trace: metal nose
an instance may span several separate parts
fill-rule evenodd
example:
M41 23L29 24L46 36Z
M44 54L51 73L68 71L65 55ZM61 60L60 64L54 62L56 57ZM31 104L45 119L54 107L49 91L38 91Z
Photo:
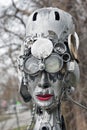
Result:
M42 72L41 75L41 79L38 85L38 86L42 88L46 88L50 87L50 84L48 78L47 72Z

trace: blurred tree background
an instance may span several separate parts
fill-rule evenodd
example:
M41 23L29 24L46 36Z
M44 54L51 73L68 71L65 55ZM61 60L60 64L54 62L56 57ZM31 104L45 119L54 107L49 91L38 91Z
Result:
M25 36L25 33L26 23L29 16L35 9L45 7L57 7L64 10L68 12L75 17L77 24L77 32L79 36L80 40L79 54L80 64L79 62L80 67L81 77L80 82L76 89L75 94L75 99L81 103L87 106L87 86L86 88L87 80L87 68L86 70L87 64L87 42L86 44L87 38L87 0L21 0L16 2L16 3L12 0L12 4L8 7L0 7L0 102L1 104L2 100L6 100L8 103L15 97L16 97L18 101L20 98L18 94L18 82L17 63L17 59L20 52L20 48L22 43L23 45L23 40ZM67 102L63 104L63 111L65 118L67 126L67 130L87 130L87 111L83 110L71 103Z

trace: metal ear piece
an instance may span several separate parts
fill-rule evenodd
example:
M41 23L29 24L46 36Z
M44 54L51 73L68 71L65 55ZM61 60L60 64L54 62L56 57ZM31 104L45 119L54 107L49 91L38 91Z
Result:
M78 55L77 51L79 46L79 39L77 33L75 32L74 34L70 34L68 37L68 45L70 52L73 58L74 57L77 61L78 59Z

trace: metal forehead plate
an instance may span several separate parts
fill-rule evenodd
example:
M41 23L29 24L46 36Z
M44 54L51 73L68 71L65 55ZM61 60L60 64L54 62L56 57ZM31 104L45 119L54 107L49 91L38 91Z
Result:
M33 44L31 48L31 52L33 56L39 59L47 58L52 52L53 48L53 44L52 43L49 39L44 38L40 38L36 40Z

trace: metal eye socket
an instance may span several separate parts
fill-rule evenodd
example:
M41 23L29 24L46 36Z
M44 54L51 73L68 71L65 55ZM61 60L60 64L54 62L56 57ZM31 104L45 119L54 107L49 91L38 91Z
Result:
M59 54L64 54L66 52L66 48L65 44L61 43L57 43L54 47L54 51L58 53Z

